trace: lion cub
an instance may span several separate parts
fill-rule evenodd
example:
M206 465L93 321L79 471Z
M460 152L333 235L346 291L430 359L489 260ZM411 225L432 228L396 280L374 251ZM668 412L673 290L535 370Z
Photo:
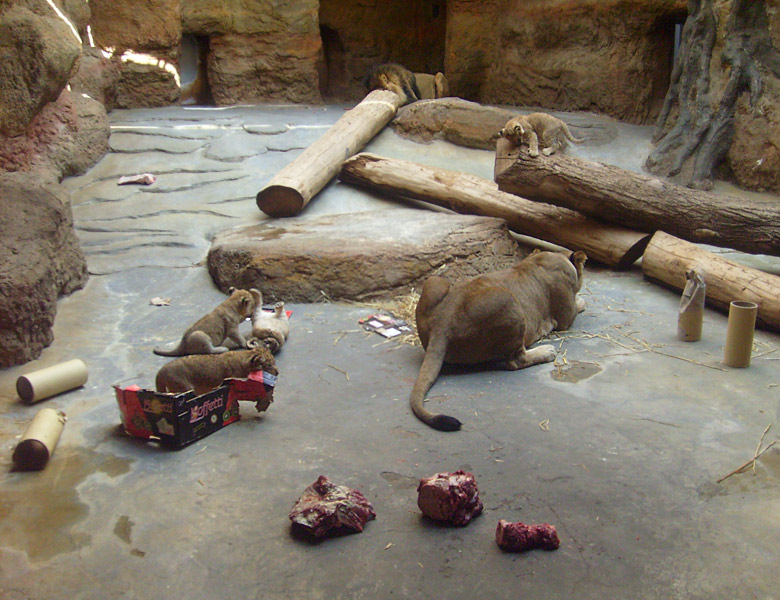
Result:
M520 115L508 121L505 126L499 133L499 137L504 137L516 146L526 143L529 147L529 156L538 158L540 146L543 155L548 156L559 150L563 150L567 145L567 140L576 143L581 143L586 140L574 137L565 122L551 115L544 113L533 113L526 115Z
M252 333L247 339L247 347L251 349L263 345L269 349L273 354L277 353L285 343L289 335L289 318L284 307L284 302L277 302L274 306L274 312L268 312L263 310L261 297L252 315Z
M241 348L246 348L246 340L239 331L239 324L252 314L255 308L256 302L261 301L260 291L256 290L239 290L232 287L228 289L229 297L212 311L200 319L185 332L178 344L154 348L153 353L164 356L180 356L192 354L211 354L227 352L229 348L223 344L226 339L231 339Z
M379 89L382 89L394 92L400 97L405 100L405 104L419 100L422 96L417 85L414 73L408 69L398 64L392 63L386 63L373 67L365 77L363 82L365 87L368 92Z
M225 378L246 378L253 371L264 371L274 375L278 375L274 357L264 345L254 349L233 351L219 354L185 356L168 362L156 374L156 391L163 393L179 393L191 390L197 395L201 395L221 385Z

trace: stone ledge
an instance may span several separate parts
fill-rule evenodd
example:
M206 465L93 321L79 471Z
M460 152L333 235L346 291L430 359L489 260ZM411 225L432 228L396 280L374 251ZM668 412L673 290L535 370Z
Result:
M215 235L208 257L208 269L214 281L223 291L231 286L261 289L267 301L316 302L324 299L362 301L391 298L421 287L425 279L434 273L457 279L512 266L525 255L501 219L458 215L424 210L390 209L352 214L327 215L313 220L280 219L257 225L225 231Z

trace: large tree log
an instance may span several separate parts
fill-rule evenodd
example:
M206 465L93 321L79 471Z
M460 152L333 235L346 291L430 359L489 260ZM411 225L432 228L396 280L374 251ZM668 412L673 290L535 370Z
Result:
M775 203L762 203L691 189L651 176L627 171L617 167L559 154L532 158L523 151L514 164L497 177L499 189L531 199L569 208L595 218L647 232L662 230L691 241L728 247L747 252L780 255L780 206Z
M322 136L292 162L275 175L265 188L258 193L256 199L258 207L269 216L286 217L297 215L319 191L338 173L343 161L361 150L395 115L397 110L404 102L396 93L384 90L375 90L370 93L357 105L346 113Z
M570 210L530 201L498 190L495 183L471 174L449 171L402 160L389 159L366 153L362 153L346 161L341 170L340 181L382 191L390 195L425 201L460 213L503 218L511 230L575 250L583 250L594 260L615 268L627 268L640 256L650 236L596 221Z
M684 289L686 281L685 271L694 266L703 275L706 285L706 303L727 313L730 302L735 300L755 302L758 306L757 323L769 329L780 332L780 277L735 263L662 231L657 231L651 239L642 258L642 270L649 279L659 281L679 290Z

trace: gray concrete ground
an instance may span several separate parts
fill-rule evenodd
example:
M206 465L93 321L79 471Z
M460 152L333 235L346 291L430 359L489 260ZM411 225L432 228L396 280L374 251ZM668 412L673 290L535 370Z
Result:
M57 598L543 598L547 599L670 598L777 598L780 583L777 567L780 452L774 447L758 460L754 470L716 482L752 457L765 428L764 446L777 438L780 335L757 331L752 366L745 370L728 369L721 362L727 317L707 309L702 342L687 344L675 340L679 294L644 281L638 268L621 274L589 265L583 295L588 304L569 332L552 338L559 350L557 362L517 372L446 369L431 392L430 404L464 421L462 432L445 434L428 429L411 415L406 402L423 357L420 348L360 330L357 320L371 313L367 307L327 304L293 305L292 336L277 358L280 376L273 406L260 416L251 404L242 406L243 420L176 452L125 436L111 386L120 381L150 385L163 359L152 354L153 345L176 339L189 323L223 299L202 265L213 233L263 220L253 198L262 185L341 115L344 107L261 107L211 110L177 108L113 112L112 152L86 174L69 180L76 225L92 274L86 288L59 302L53 345L36 362L0 372L0 596L5 600ZM298 495L321 474L363 491L379 515L362 533L310 545L291 537L287 514ZM474 472L486 512L466 528L441 528L422 519L416 507L416 484L421 477L458 468ZM53 458L42 473L11 472L11 452L28 422L41 406L61 407L70 417ZM493 154L440 143L416 145L385 129L367 150L492 177ZM75 357L87 362L90 380L84 387L32 406L21 405L13 388L18 375ZM558 551L503 554L492 540L497 520L554 523L562 541ZM576 147L575 154L638 169L649 147L649 129L621 126L619 139L608 147ZM300 216L368 210L397 204L333 182ZM117 177L147 171L159 176L153 187L116 186ZM155 296L172 298L171 307L150 306Z

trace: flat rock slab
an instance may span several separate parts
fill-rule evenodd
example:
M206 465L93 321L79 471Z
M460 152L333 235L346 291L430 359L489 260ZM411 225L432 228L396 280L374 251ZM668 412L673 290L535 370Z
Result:
M427 277L435 273L454 280L508 267L520 260L524 254L501 219L450 214L424 210L391 209L351 214L326 215L315 219L280 219L257 225L224 231L215 236L208 257L208 269L215 283L224 290L231 286L261 289L267 301L314 302L324 299L363 301L396 297L420 288Z

